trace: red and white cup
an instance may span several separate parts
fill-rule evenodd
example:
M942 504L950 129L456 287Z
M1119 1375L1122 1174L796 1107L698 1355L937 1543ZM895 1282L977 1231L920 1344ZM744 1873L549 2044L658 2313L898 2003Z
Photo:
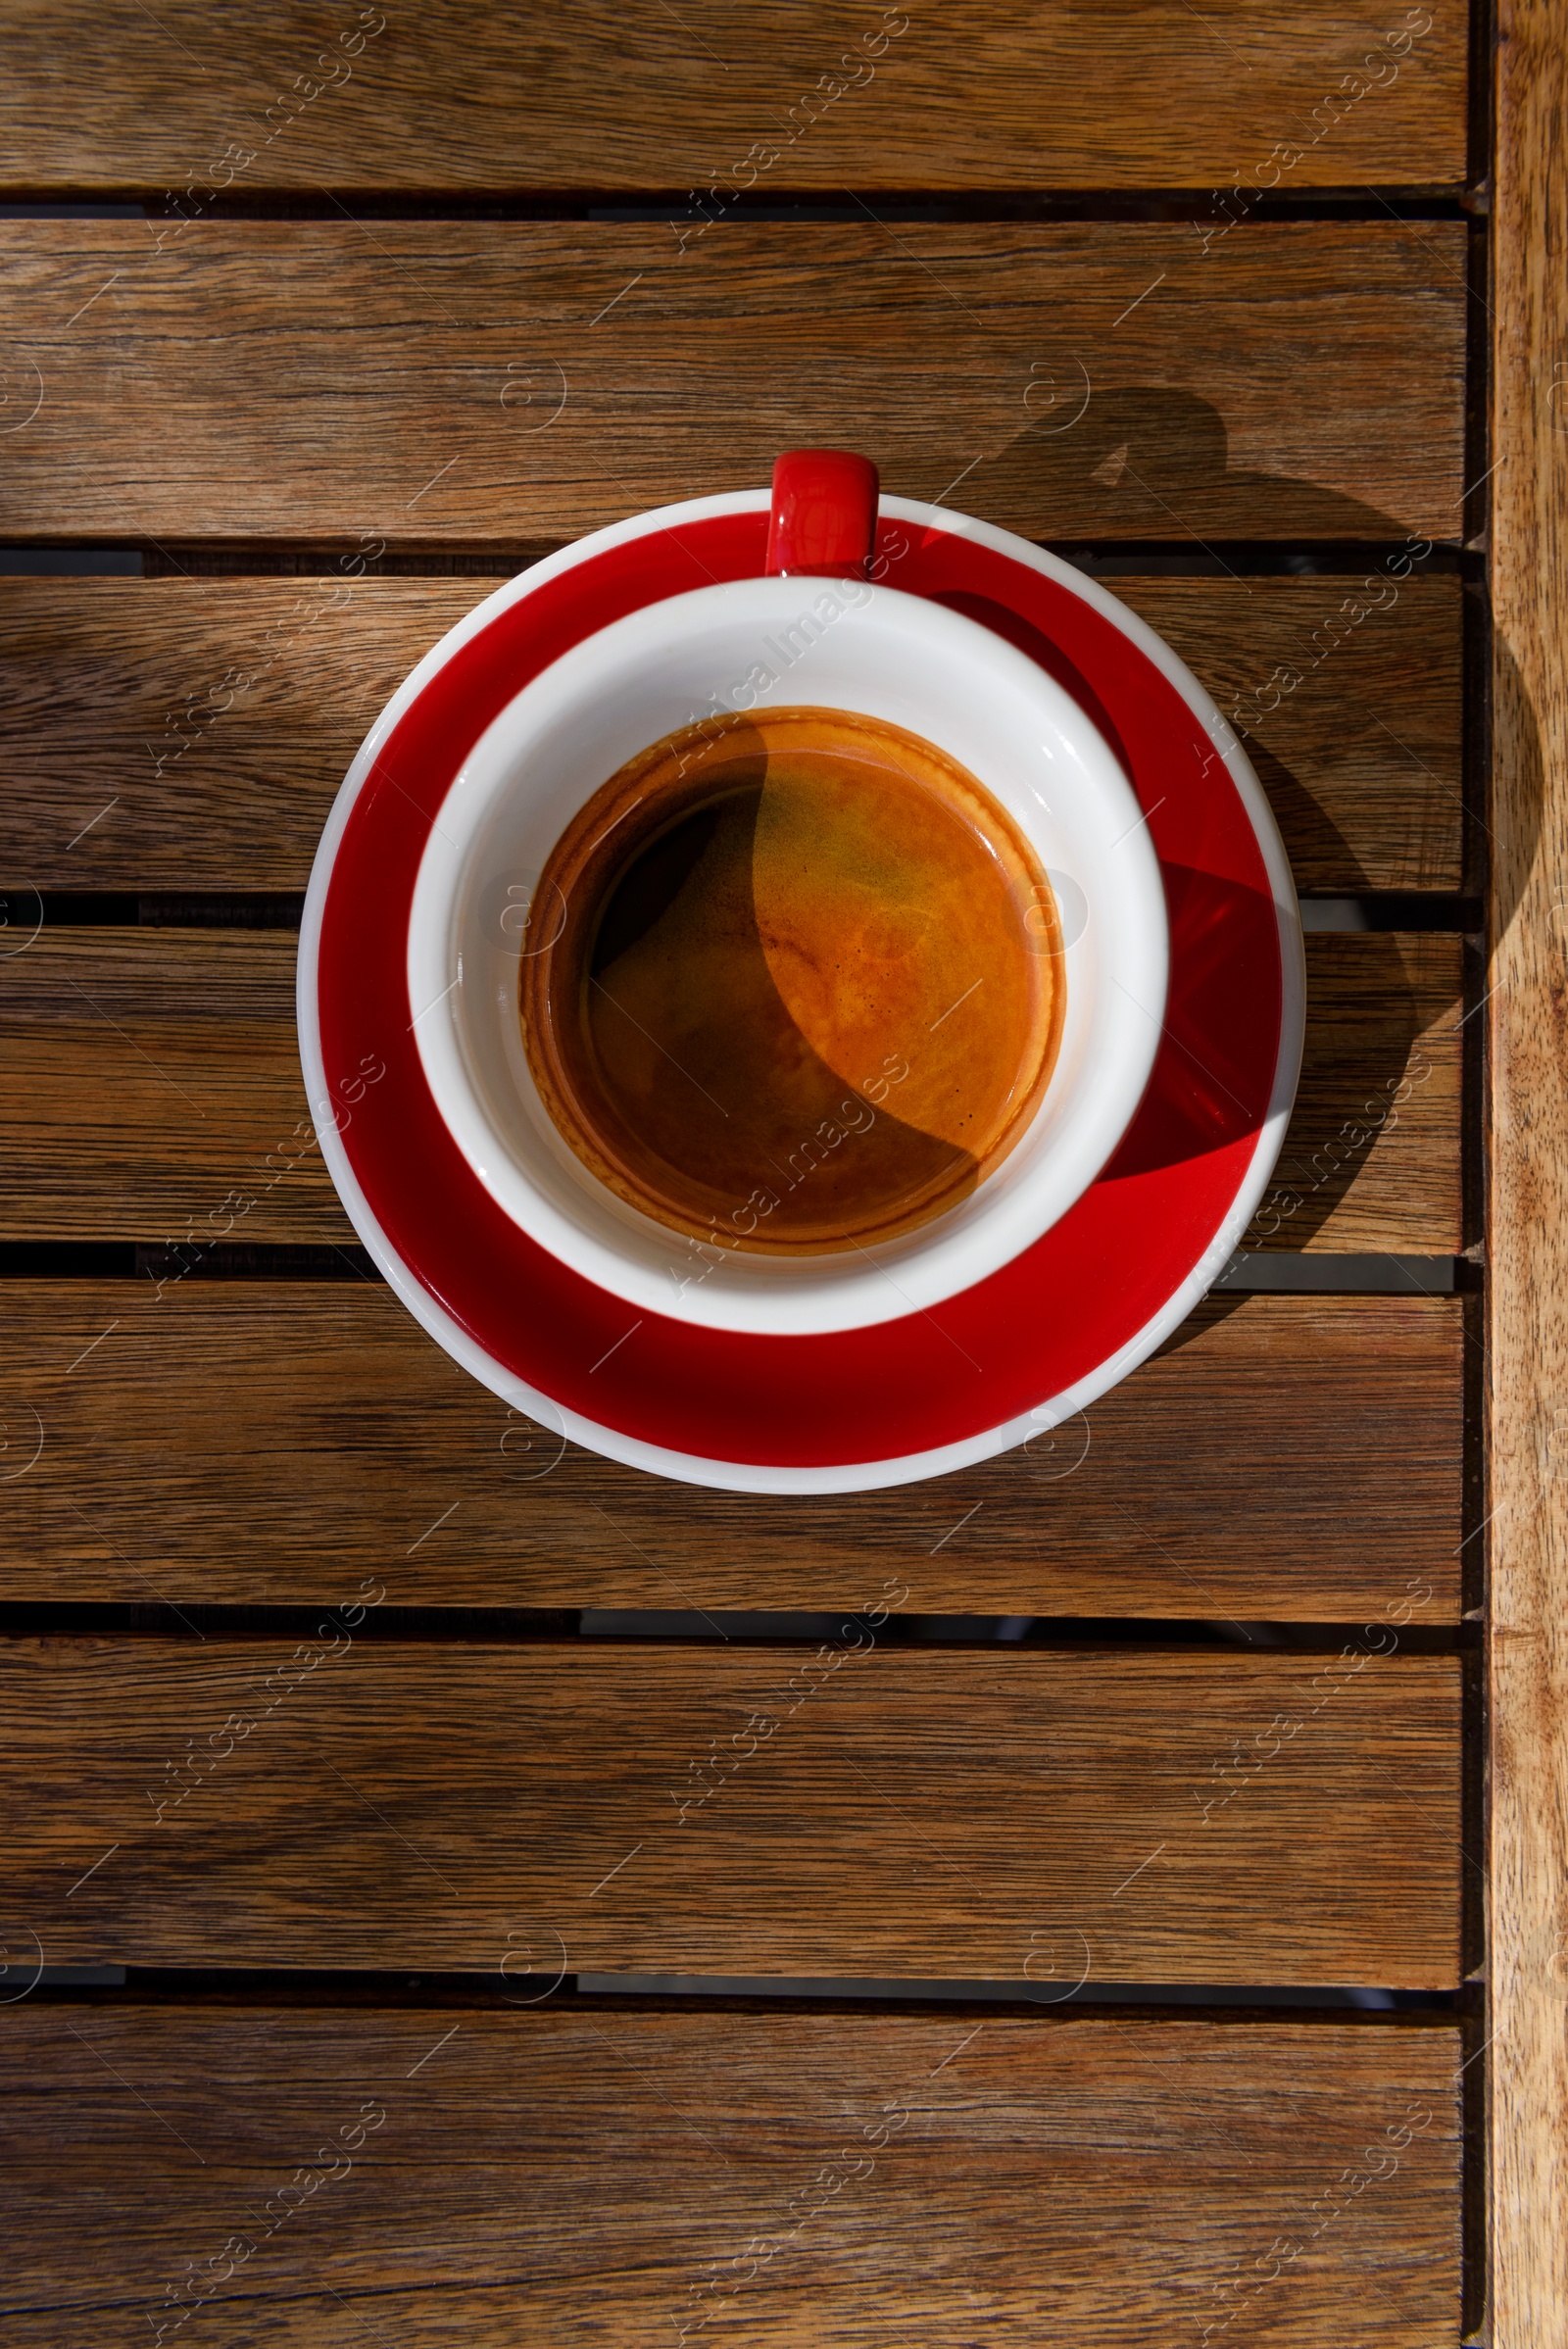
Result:
M767 576L700 589L644 607L578 643L520 691L474 745L439 809L419 868L408 937L408 979L420 1063L441 1116L472 1171L504 1212L562 1262L634 1307L713 1328L784 1336L861 1328L936 1305L1003 1268L1064 1215L1107 1164L1138 1109L1159 1046L1168 975L1167 914L1158 865L1134 790L1102 733L1057 683L997 633L941 604L883 586L869 572L877 508L875 468L846 452L793 452L775 469ZM1057 1059L1032 1123L1000 1166L962 1201L918 1230L861 1251L789 1259L721 1249L699 1283L682 1240L609 1192L567 1147L546 1110L530 1072L518 1019L518 957L549 943L561 910L535 899L549 854L579 808L635 754L704 715L788 706L846 710L910 730L960 761L1009 813L1051 877L1063 925L1066 1013Z

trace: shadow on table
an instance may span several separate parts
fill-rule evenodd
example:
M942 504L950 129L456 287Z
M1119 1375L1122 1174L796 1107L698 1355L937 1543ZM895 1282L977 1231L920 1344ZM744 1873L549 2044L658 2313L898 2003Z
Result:
M1231 466L1226 426L1216 408L1188 391L1151 386L1094 393L1076 421L1058 422L1046 416L1026 425L997 457L983 461L962 481L965 511L1027 517L1029 535L1050 539L1166 539L1202 546L1208 541L1369 541L1382 546L1420 538L1387 511L1306 479Z
M1080 415L1039 416L963 479L962 503L968 511L1005 515L1049 541L1170 539L1230 567L1210 541L1343 542L1425 548L1428 542L1386 510L1311 481L1232 465L1225 422L1213 405L1184 390L1145 386L1090 393ZM1282 1161L1282 1180L1293 1154L1310 1166L1314 1152L1360 1104L1396 1092L1431 1011L1409 985L1396 939L1390 936L1372 999L1336 1023L1328 1057L1323 1054L1323 1014L1308 1006L1308 1049L1296 1134ZM1249 753L1275 807L1289 817L1294 837L1367 885L1363 870L1333 819L1277 755L1250 739ZM1510 919L1537 854L1543 785L1539 740L1532 720L1511 794L1513 830L1499 870L1498 924ZM1292 1214L1292 1230L1305 1244L1355 1181L1369 1154L1364 1149L1337 1180L1310 1182ZM1519 693L1505 652L1499 657L1498 691ZM1322 1101L1323 1135L1310 1128L1314 1091Z

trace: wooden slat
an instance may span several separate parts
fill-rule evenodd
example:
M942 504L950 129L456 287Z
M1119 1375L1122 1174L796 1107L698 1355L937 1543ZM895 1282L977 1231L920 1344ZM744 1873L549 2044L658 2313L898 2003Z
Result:
M325 592L299 581L0 580L0 670L15 731L13 789L0 830L4 881L54 889L302 889L328 807L361 737L403 676L485 590L478 582L352 580L339 573ZM1462 883L1460 587L1452 578L1379 579L1375 613L1353 577L1116 579L1114 591L1167 637L1243 729L1272 801L1301 888L1319 891L1458 889Z
M220 41L199 0L173 0L150 18L122 0L40 0L9 12L1 58L6 180L22 188L173 188L196 216L218 194L288 187L315 196L323 181L347 190L710 189L713 211L737 189L865 189L1126 186L1287 190L1326 184L1457 182L1464 170L1466 12L1456 0L1408 9L1346 0L1330 10L1220 0L1196 21L1171 1L1110 16L1040 10L1021 17L996 0L950 0L941 10L774 4L749 10L743 25L721 0L693 0L678 12L600 0L505 23L460 0L430 0L416 12L345 9L311 25L272 10L226 17ZM1194 199L1200 218L1223 221L1219 206ZM80 78L94 60L89 105Z
M934 499L962 481L962 507L1030 536L1388 539L1456 535L1462 475L1465 230L1437 222L1249 224L1202 252L1189 225L728 225L677 262L663 226L332 221L207 224L160 255L147 222L0 222L15 376L41 404L8 438L0 531L29 538L216 536L292 541L563 539L645 506L763 481L781 445L847 442L877 459L889 491Z
M163 1242L217 1230L231 1217L247 1242L349 1241L353 1234L314 1147L290 1167L279 1153L311 1144L295 1039L293 936L285 933L54 927L0 962L0 1237L92 1237ZM1459 1247L1459 944L1446 935L1326 934L1308 939L1309 1036L1301 1093L1275 1189L1257 1214L1249 1246L1444 1254Z
M1298 889L1322 894L1392 890L1458 890L1463 886L1461 588L1449 577L1413 578L1396 590L1385 572L1371 576L1231 580L1113 578L1105 583L1163 635L1193 669L1242 735L1282 830Z
M1331 2022L1084 2020L961 2008L892 2015L745 2007L635 2010L598 1999L575 2007L386 2006L323 2013L300 2005L25 2006L8 2017L0 2072L20 2167L8 2189L11 2283L0 2342L114 2349L213 2292L189 2325L196 2339L339 2349L389 2339L413 2349L555 2343L651 2349L677 2339L880 2349L895 2338L964 2349L980 2338L1015 2349L1065 2336L1101 2349L1207 2337L1284 2349L1437 2349L1459 2338L1457 2032L1438 2025L1376 2029Z
M0 1649L11 1911L40 1936L50 1962L499 1969L510 1931L557 1933L572 1972L1041 1979L1049 1966L1109 1982L1454 1983L1459 1964L1459 1667L1457 1658L1376 1652L1366 1638L1323 1653L888 1647L870 1631L831 1650L570 1639L513 1647L356 1639L332 1620L317 1641L9 1640Z
M597 1458L526 1425L445 1357L380 1285L187 1279L160 1293L150 1281L14 1283L7 1288L6 1469L34 1464L0 1484L0 1598L328 1603L368 1573L401 1604L725 1610L869 1606L902 1584L901 1608L926 1613L1342 1621L1432 1627L1458 1618L1464 1326L1456 1297L1214 1297L1166 1349L1056 1437L955 1476L882 1493L768 1500L675 1486Z
M1561 129L1568 99L1568 9L1561 0L1505 0L1498 17L1496 199L1493 325L1494 513L1492 526L1494 735L1487 819L1492 830L1489 1168L1491 1542L1491 2150L1492 2336L1498 2349L1568 2338L1568 2052L1563 2004L1568 1979L1568 1134L1564 1096L1568 869L1568 672L1562 619L1568 576L1568 421L1563 360L1568 335Z
M12 1015L0 1061L13 1086L0 1124L13 1149L0 1196L0 1227L14 1234L117 1236L154 1241L185 1236L189 1218L209 1230L236 1183L255 1203L243 1216L247 1240L346 1240L352 1232L315 1153L280 1175L268 1167L306 1117L294 1040L291 940L280 934L143 933L47 930L0 970L0 999ZM1441 935L1343 934L1308 939L1309 1028L1298 1101L1274 1184L1254 1217L1248 1244L1266 1248L1443 1253L1461 1246L1459 943Z
M1271 1188L1255 1215L1245 1245L1263 1248L1432 1252L1456 1250L1463 1245L1460 1151L1462 962L1458 939L1437 934L1363 933L1307 937L1308 1028L1297 1103Z

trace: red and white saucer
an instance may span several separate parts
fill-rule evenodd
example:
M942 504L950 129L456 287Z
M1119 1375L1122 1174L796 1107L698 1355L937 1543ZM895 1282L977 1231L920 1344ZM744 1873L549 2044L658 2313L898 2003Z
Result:
M809 1336L757 1336L701 1327L634 1308L565 1267L508 1217L479 1183L436 1111L416 1044L407 974L409 914L422 853L452 780L479 736L528 681L585 637L654 601L763 572L771 497L760 489L659 509L587 537L504 586L448 633L400 688L368 736L333 806L314 865L300 942L297 1013L308 1093L327 1165L359 1236L410 1312L454 1358L523 1415L595 1451L644 1470L706 1486L763 1493L844 1492L932 1478L1020 1444L1082 1410L1150 1354L1183 1321L1234 1251L1272 1172L1295 1095L1304 1013L1304 974L1295 886L1273 817L1246 756L1208 696L1153 631L1097 583L1023 540L973 518L899 498L881 499L876 578L980 620L1031 657L1080 704L1125 765L1159 858L1170 923L1170 986L1161 1044L1147 1095L1115 1156L1078 1204L1020 1256L940 1306L865 1328Z

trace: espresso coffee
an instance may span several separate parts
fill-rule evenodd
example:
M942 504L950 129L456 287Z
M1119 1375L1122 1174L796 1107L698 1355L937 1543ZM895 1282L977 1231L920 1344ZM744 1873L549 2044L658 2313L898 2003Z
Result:
M960 1201L999 1164L1022 1134L1050 1080L1065 1003L1060 930L1049 880L1014 821L958 762L891 723L836 710L799 707L704 719L632 758L583 807L553 850L533 902L554 907L548 943L521 957L520 1013L529 1066L551 1117L574 1152L621 1199L689 1238L769 1254L829 1252L868 1245L913 1229Z

